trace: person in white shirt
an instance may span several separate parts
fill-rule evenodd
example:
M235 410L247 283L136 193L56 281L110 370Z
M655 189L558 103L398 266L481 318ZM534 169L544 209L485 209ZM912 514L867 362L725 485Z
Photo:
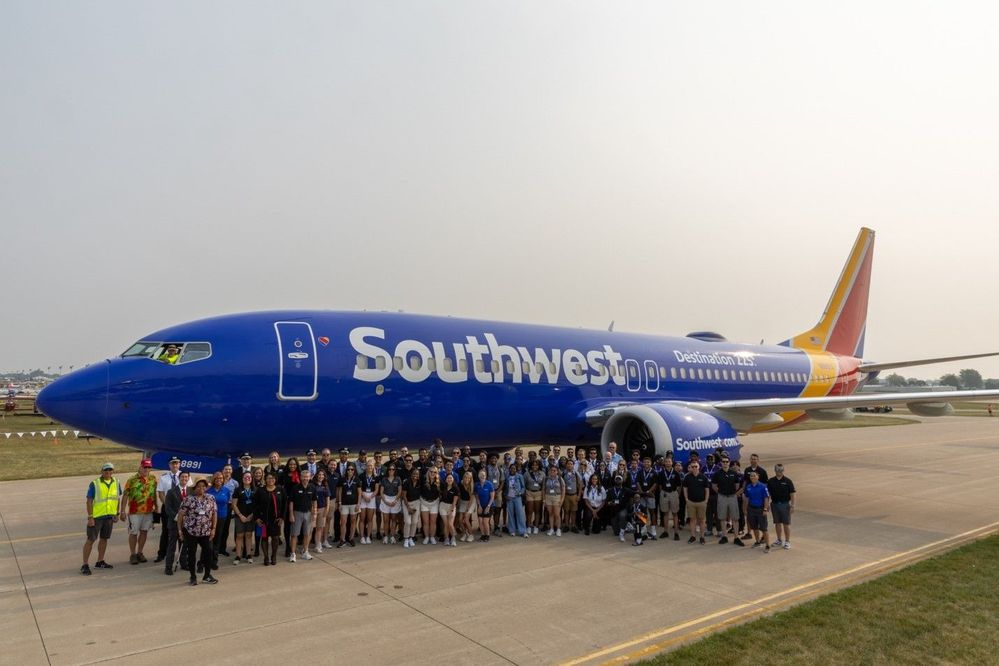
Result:
M608 449L607 453L609 454L608 465L608 469L616 469L618 464L625 459L617 451L617 442L610 442L608 445Z

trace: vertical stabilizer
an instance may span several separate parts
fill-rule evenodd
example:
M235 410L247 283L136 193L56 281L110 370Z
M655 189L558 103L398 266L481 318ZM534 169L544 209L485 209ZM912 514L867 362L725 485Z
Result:
M807 350L824 351L862 358L865 334L875 232L867 228L862 228L819 322L813 328L782 343L788 346Z

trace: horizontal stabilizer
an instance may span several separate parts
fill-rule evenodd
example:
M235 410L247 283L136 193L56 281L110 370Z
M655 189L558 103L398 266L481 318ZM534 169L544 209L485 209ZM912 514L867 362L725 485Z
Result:
M972 359L995 356L999 355L999 352L989 352L976 354L905 361L880 363L864 363L859 366L858 370L861 372L869 373L892 369L933 364Z

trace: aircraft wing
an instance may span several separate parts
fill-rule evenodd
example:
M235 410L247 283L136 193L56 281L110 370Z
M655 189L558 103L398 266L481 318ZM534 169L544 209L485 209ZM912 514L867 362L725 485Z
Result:
M995 356L999 355L999 352L990 352L958 356L933 358L916 360L909 360L893 362L880 362L862 363L857 370L868 373L893 369L964 360Z
M914 413L926 416L942 416L952 413L950 401L973 402L999 401L999 390L956 391L899 393L865 393L846 396L727 400L721 401L688 401L674 400L651 402L615 402L593 407L584 413L585 420L590 426L601 427L620 408L638 404L646 405L667 404L707 413L726 421L741 432L747 432L755 426L781 424L785 420L780 414L790 412L804 412L814 418L822 420L839 420L852 417L851 409L857 407L904 404Z
M864 393L847 396L785 398L732 400L701 403L709 405L715 409L747 414L763 414L793 411L828 410L895 404L941 404L953 401L970 402L986 402L990 400L999 400L999 390L956 391L899 393Z

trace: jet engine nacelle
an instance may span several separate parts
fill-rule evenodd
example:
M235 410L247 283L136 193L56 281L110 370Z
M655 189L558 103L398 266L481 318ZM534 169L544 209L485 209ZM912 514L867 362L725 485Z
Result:
M703 412L677 405L652 404L648 405L635 405L619 408L609 418L603 428L601 441L604 452L612 441L618 443L618 451L629 462L632 451L639 450L643 457L647 455L653 457L672 451L675 461L688 462L690 451L698 451L702 460L707 453L721 446L734 461L739 458L742 445L739 441L735 429L727 422Z

